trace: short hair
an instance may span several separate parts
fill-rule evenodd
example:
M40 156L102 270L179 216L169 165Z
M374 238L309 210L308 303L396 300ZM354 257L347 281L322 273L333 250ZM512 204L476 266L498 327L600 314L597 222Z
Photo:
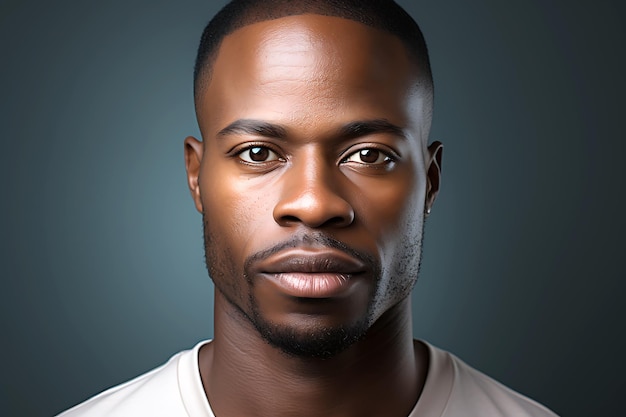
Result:
M226 36L245 26L260 22L277 19L283 17L306 14L314 14L337 17L355 21L397 36L404 44L410 57L416 66L424 92L430 99L432 106L433 83L427 47L422 32L413 18L400 6L392 0L233 0L218 12L204 29L198 50L194 70L194 96L197 103L204 86L209 83L213 64L217 56L221 43Z

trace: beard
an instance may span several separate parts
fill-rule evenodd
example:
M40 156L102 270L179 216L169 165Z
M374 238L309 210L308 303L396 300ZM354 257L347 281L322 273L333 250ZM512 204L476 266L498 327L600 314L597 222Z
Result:
M255 309L251 322L262 337L268 344L278 349L288 356L312 359L312 358L325 359L331 358L344 351L355 343L364 338L369 328L371 313L362 319L349 325L330 327L316 327L307 331L291 327L278 325L267 321Z
M370 255L352 248L341 242L319 232L314 232L304 235L295 235L287 241L263 251L254 254L246 259L242 269L237 268L227 245L220 245L221 240L214 237L208 217L203 214L203 231L206 268L216 288L239 314L241 318L251 324L265 342L289 356L305 359L327 359L337 355L364 338L376 318L376 305L387 300L400 298L400 292L406 293L401 298L407 296L417 279L420 267L423 232L423 222L421 236L408 246L418 251L411 256L403 256L397 259L392 274L412 274L414 278L408 286L387 285L383 294L379 294L380 278L383 273L380 263ZM343 251L365 263L377 278L371 292L371 301L365 314L359 319L350 323L330 327L317 325L289 326L277 324L267 319L260 309L253 291L254 283L247 271L249 265L255 260L262 259L287 248L300 246L304 243L321 245ZM245 305L237 295L250 294Z

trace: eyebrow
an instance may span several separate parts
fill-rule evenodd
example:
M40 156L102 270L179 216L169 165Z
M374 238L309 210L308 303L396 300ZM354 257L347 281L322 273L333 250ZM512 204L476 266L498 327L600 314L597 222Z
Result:
M223 129L218 132L218 136L223 136L240 134L255 135L279 139L286 139L287 135L286 129L279 125L252 119L241 119L233 122Z
M407 137L405 131L401 127L396 125L385 119L373 119L350 122L344 125L339 128L336 135L342 139L352 139L368 135L385 133L392 134L401 138L406 139ZM240 134L249 135L254 135L284 140L286 140L288 136L286 128L280 125L253 119L240 119L233 122L218 132L218 136L224 136Z
M346 139L351 139L363 136L374 134L388 133L405 139L407 138L405 131L401 127L394 124L385 119L374 119L372 120L367 120L351 122L341 127L339 131L339 136Z

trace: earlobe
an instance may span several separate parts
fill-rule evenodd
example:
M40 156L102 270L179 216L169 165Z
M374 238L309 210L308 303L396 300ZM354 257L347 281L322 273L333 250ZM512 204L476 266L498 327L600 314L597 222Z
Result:
M203 212L203 208L200 191L199 182L199 178L204 147L202 142L193 137L190 136L185 138L184 145L185 167L186 165L187 179L188 185L197 210L201 213Z
M425 211L426 215L429 215L440 188L443 148L443 144L437 141L436 141L428 146L429 156L427 168L427 188L425 204Z

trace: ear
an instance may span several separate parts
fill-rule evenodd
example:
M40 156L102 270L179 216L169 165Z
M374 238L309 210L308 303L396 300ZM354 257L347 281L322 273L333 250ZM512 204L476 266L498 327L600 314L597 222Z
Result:
M189 188L197 210L201 213L203 213L203 207L200 193L199 180L200 170L204 147L202 142L193 137L190 136L185 139L184 144L185 145L184 149L185 163L187 175L187 180Z
M436 141L428 146L429 156L427 163L427 188L425 204L425 212L427 217L429 214L439 191L441 178L441 170L442 162L443 146L440 142Z

